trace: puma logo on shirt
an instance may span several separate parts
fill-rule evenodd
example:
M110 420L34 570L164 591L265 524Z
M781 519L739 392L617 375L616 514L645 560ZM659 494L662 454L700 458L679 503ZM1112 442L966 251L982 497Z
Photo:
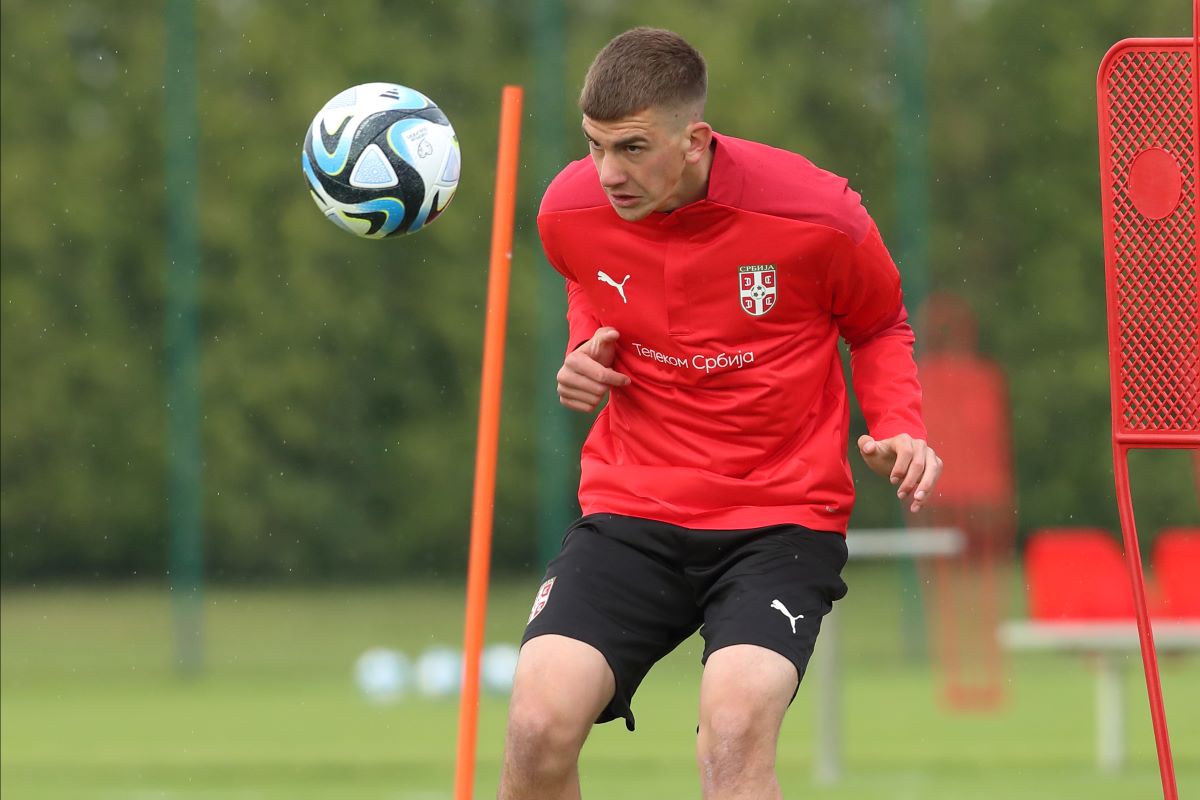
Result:
M600 281L609 285L616 289L620 295L624 304L628 302L625 293L624 286L631 276L627 274L624 279L619 284L603 271L598 271L597 276Z
M780 600L776 599L771 602L771 608L778 610L787 617L790 623L793 634L797 633L795 625L797 620L804 619L804 614L793 616L786 607Z

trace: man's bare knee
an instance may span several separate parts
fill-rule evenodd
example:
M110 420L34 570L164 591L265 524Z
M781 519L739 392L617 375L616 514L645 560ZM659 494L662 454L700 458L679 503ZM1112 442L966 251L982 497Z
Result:
M602 654L590 645L558 635L543 635L530 640L522 649L511 698L500 793L502 800L562 800L579 797L577 763L579 754L594 721L613 694L614 680L611 670Z
M506 751L511 766L520 772L532 776L553 776L568 773L574 768L590 725L582 728L576 720L550 707L529 703L512 709L508 724Z
M697 757L702 783L707 792L735 787L747 782L756 783L773 775L775 756L775 731L765 726L753 709L742 706L729 706L715 710L702 721L698 738Z
M700 730L697 742L697 755L704 797L708 800L766 800L780 797L775 771L776 746L783 717L797 680L796 668L783 656L756 646L736 645L713 652L707 662L701 688ZM756 675L758 679L748 686L744 675Z

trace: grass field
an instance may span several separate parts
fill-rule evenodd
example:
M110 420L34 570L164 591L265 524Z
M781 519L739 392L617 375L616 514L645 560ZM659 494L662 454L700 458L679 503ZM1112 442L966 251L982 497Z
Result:
M178 678L171 669L171 618L165 590L146 587L8 589L0 598L0 792L6 800L49 798L381 798L435 800L451 795L458 704L410 698L391 706L373 707L358 697L350 677L353 658L370 645L388 645L414 654L433 643L457 645L461 637L462 589L431 584L362 589L211 589L206 596L206 669L199 678ZM1094 770L1093 679L1084 663L1068 656L1028 655L1011 662L1008 702L999 713L961 715L941 708L932 670L903 657L897 608L898 570L884 565L850 565L851 593L842 605L846 776L836 787L819 786L811 777L815 736L812 685L805 683L789 715L780 752L780 776L789 798L915 799L1028 798L1152 798L1160 793L1143 681L1135 654L1127 669L1129 766L1121 776L1103 777ZM597 727L585 750L582 768L585 797L630 800L698 797L693 761L698 649L693 639L652 672L635 702L639 731L629 735L618 723ZM1163 678L1183 798L1200 790L1200 658L1164 662ZM481 712L476 798L495 796L506 698L486 697ZM493 586L488 641L515 641L538 579Z

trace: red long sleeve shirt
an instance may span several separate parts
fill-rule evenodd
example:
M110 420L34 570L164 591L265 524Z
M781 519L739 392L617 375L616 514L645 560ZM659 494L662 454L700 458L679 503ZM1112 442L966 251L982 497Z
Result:
M872 221L848 183L796 154L721 135L716 141L706 198L667 213L656 212L637 222L623 221L610 206L590 158L568 164L546 191L537 220L547 259L566 279L570 350L589 339L599 326L613 326L620 334L614 369L631 377L630 385L612 390L582 449L579 500L584 514L602 512L640 517L698 529L738 529L793 522L813 529L845 532L855 494L847 454L849 405L837 344L839 335L849 342L854 386L873 437L886 438L902 433L925 439L910 325L902 301L899 275Z

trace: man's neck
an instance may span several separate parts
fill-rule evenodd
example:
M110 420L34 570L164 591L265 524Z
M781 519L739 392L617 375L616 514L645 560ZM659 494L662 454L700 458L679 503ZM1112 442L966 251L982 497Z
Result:
M708 193L708 187L716 143L715 138L697 163L686 167L680 184L679 201L670 211L706 198Z

